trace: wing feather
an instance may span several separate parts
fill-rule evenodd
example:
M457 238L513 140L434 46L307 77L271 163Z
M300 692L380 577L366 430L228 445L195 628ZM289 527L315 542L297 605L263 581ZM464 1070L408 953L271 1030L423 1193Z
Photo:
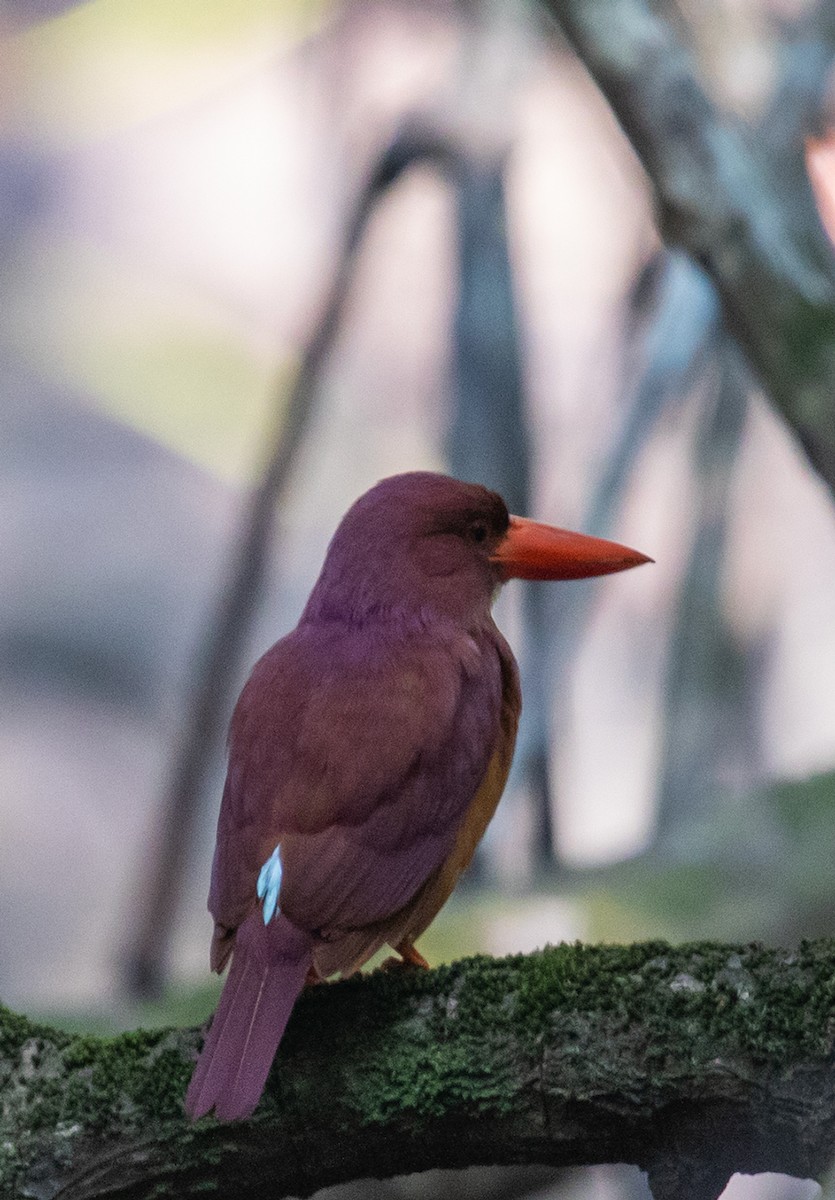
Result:
M396 631L384 637L380 629L332 630L303 626L274 646L258 663L238 703L231 726L229 765L219 821L210 903L221 947L230 946L230 935L256 903L255 888L259 868L280 841L283 871L279 905L292 921L328 942L385 920L405 906L453 850L460 825L488 769L500 735L504 643L494 625L474 635Z

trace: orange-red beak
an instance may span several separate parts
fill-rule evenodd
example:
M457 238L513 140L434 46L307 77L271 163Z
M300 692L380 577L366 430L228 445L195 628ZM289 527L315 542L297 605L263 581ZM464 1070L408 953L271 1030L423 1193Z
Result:
M561 529L516 516L511 516L508 531L491 557L491 562L495 565L502 580L517 578L529 580L567 580L609 574L654 561L646 555L613 542Z

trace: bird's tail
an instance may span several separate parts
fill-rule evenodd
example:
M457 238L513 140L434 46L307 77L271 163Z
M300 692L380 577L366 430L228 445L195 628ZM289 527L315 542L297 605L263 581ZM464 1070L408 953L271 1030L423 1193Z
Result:
M185 1106L189 1117L197 1119L215 1108L219 1120L235 1120L250 1116L259 1101L281 1037L312 962L312 938L280 913L265 927L259 905L237 930L232 964L209 1032L187 1091Z

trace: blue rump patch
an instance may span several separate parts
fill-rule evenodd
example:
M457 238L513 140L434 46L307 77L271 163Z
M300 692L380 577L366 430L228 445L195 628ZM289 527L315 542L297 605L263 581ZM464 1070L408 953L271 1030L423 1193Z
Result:
M263 909L263 915L264 925L268 924L276 911L280 911L277 904L282 875L282 866L280 856L280 847L278 844L272 854L262 867L257 881L257 897L264 900Z

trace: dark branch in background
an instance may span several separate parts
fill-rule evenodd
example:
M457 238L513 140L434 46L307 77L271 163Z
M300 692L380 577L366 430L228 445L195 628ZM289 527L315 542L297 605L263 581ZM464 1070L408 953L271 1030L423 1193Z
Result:
M637 349L637 379L625 390L620 427L615 431L608 454L601 466L581 528L597 536L611 536L637 463L654 433L664 411L682 406L716 351L721 332L720 311L714 288L704 273L679 251L659 251L642 273L629 300L624 341ZM568 686L567 675L583 637L599 584L597 580L582 580L568 587L543 590L547 634L542 643L548 651L541 657L554 694L561 695ZM565 741L559 725L567 718L565 705L556 707L552 735L558 747Z
M141 1200L169 1196L251 1200L311 1193L327 1185L370 1176L385 1177L438 1167L520 1163L564 1165L629 1162L647 1171L655 1200L716 1200L732 1173L773 1171L813 1178L825 1170L835 1148L835 942L805 943L795 953L705 943L673 948L663 943L606 947L563 946L506 960L473 959L425 973L386 973L308 990L298 1004L255 1119L221 1127L211 1119L189 1126L182 1115L182 1096L200 1038L197 1030L140 1032L103 1040L58 1033L0 1009L0 1198L36 1196L43 1200Z
M3 0L2 23L2 33L19 33L30 26L43 21L54 19L83 2L83 0Z
M504 153L485 158L472 154L462 156L455 176L458 228L458 294L453 326L452 405L447 442L447 457L452 475L484 484L502 494L512 512L530 513L531 450L522 363L522 351L507 230ZM522 651L521 662L525 707L513 771L529 783L535 807L534 857L538 864L553 868L554 846L548 777L548 688L539 656ZM526 587L524 592L525 644L531 648L546 643L540 589Z
M154 848L145 858L148 872L131 895L130 910L140 918L127 926L137 930L124 970L129 992L138 998L159 992L166 973L168 951L183 880L182 865L193 847L207 772L223 736L247 638L261 595L272 542L276 506L280 503L315 406L324 367L339 330L361 241L381 195L414 163L433 159L445 167L455 160L455 151L445 139L419 127L405 128L380 157L360 195L348 226L335 274L318 323L303 354L301 364L287 402L279 408L270 457L242 521L242 530L235 542L228 583L208 631L195 677L189 711L174 757L169 785L163 798Z
M600 537L610 534L639 458L653 435L663 411L683 403L715 353L720 331L720 313L715 291L705 274L679 251L659 251L638 280L630 300L625 343L639 347L640 376L625 399L622 424L596 482L584 523L584 529Z
M522 372L520 341L505 216L504 156L484 162L473 154L461 162L456 177L458 232L458 295L453 327L453 404L447 441L447 456L453 473L482 482L502 494L512 512L527 512L530 498L530 452Z
M832 381L835 376L835 260L829 242L809 204L806 219L800 220L796 205L781 195L781 174L770 163L755 135L724 116L702 89L693 57L665 21L642 0L543 0L608 101L642 161L655 190L660 228L665 240L686 250L710 275L721 298L728 328L740 343L768 395L798 437L814 467L835 493L835 421L833 417Z
M725 336L718 343L712 392L701 416L695 451L697 482L695 502L695 534L680 592L670 644L665 689L663 755L660 769L657 826L657 839L680 856L693 852L686 835L714 809L718 772L735 778L734 766L741 760L750 772L757 759L745 698L744 652L729 631L722 607L722 577L731 505L730 493L747 413L748 373L734 343Z

